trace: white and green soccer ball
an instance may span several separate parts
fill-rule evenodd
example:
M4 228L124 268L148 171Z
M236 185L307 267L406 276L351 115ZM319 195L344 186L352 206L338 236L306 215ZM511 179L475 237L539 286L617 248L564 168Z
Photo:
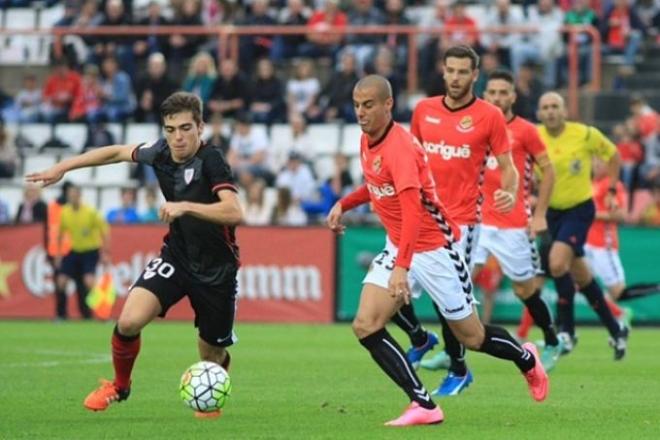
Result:
M182 375L179 388L180 396L186 405L194 410L202 412L211 412L222 408L225 404L231 392L231 383L230 378L226 370L216 363L205 361L200 361L189 367Z

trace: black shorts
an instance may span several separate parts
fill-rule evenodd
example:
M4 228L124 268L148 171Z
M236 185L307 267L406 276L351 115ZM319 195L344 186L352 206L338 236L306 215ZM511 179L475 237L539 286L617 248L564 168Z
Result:
M560 241L566 243L573 249L575 256L580 257L585 256L584 247L587 238L588 232L595 217L595 206L592 199L590 199L566 210L561 210L549 208L546 217L550 234L553 241Z
M80 252L72 251L62 258L61 266L59 272L71 278L76 278L81 277L87 274L95 274L97 265L99 260L99 250L90 250L92 251Z
M132 287L140 287L150 291L158 298L162 308L161 317L165 316L168 310L186 295L195 313L194 325L199 329L199 336L210 345L226 347L232 345L236 340L233 330L233 326L235 314L235 298L237 290L237 267L227 265L226 274L218 284L214 285L202 284L180 268L178 263L164 249L159 257L150 261L145 269Z

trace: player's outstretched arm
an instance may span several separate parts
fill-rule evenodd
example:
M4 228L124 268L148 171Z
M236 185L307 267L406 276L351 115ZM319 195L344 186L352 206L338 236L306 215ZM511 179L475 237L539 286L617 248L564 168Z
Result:
M138 146L134 144L132 145L115 145L98 148L76 156L63 160L47 170L26 175L26 181L36 183L40 183L44 186L55 184L69 171L86 167L115 163L125 161L132 161L132 152Z
M552 192L554 186L555 176L554 168L547 154L543 152L534 156L534 160L541 170L542 176L539 184L537 201L531 221L530 233L533 239L539 233L547 230L546 214Z
M339 234L342 234L345 228L341 223L341 218L343 213L354 208L370 201L369 193L366 184L362 184L357 189L343 197L334 205L327 217L327 223L331 230Z
M498 211L506 213L512 210L515 205L518 188L518 173L513 163L512 157L510 152L509 152L495 156L498 163L498 166L501 171L501 188L494 192L495 207Z
M159 214L162 221L170 223L182 215L190 215L206 221L226 226L235 226L243 222L243 211L237 194L231 190L226 189L216 192L221 201L207 204L190 202L186 201L182 202L167 202L161 206Z

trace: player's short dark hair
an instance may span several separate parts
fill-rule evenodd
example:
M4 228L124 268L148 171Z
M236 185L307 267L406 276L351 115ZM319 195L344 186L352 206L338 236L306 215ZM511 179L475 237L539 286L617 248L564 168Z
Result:
M488 75L488 81L495 80L502 80L508 82L509 84L514 85L515 81L513 75L510 71L501 69L499 69L492 72Z
M190 112L195 122L199 125L202 121L202 101L197 95L186 92L178 92L174 93L164 100L160 107L160 113L162 120L171 115L184 112Z
M443 54L443 64L446 64L447 59L451 57L454 58L466 58L470 59L471 63L471 67L473 70L479 68L479 57L477 53L470 47L466 45L458 45L450 48Z

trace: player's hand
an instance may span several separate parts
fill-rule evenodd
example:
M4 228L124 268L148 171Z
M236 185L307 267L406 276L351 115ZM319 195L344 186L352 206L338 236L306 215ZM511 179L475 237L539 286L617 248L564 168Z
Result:
M159 211L159 219L164 222L170 223L185 214L187 211L186 202L167 202L162 205Z
M391 273L388 284L388 288L390 295L400 301L402 301L406 304L410 303L411 292L408 283L408 270L402 267L396 266Z
M54 166L45 171L32 173L25 175L25 181L33 183L37 183L44 187L51 185L56 183L63 178L65 172L61 170L56 166Z
M531 219L529 231L530 237L534 239L540 234L547 231L547 222L545 216L538 215L534 215Z
M606 195L605 200L605 205L609 211L614 211L618 208L618 204L616 199L616 195L610 192L609 191Z
M515 205L516 201L516 196L511 192L499 189L494 192L494 203L495 209L502 213L506 213L511 211Z
M334 232L340 235L344 234L345 226L341 224L341 218L343 214L343 211L340 203L338 201L333 207L329 213L327 217L327 223L330 229Z

